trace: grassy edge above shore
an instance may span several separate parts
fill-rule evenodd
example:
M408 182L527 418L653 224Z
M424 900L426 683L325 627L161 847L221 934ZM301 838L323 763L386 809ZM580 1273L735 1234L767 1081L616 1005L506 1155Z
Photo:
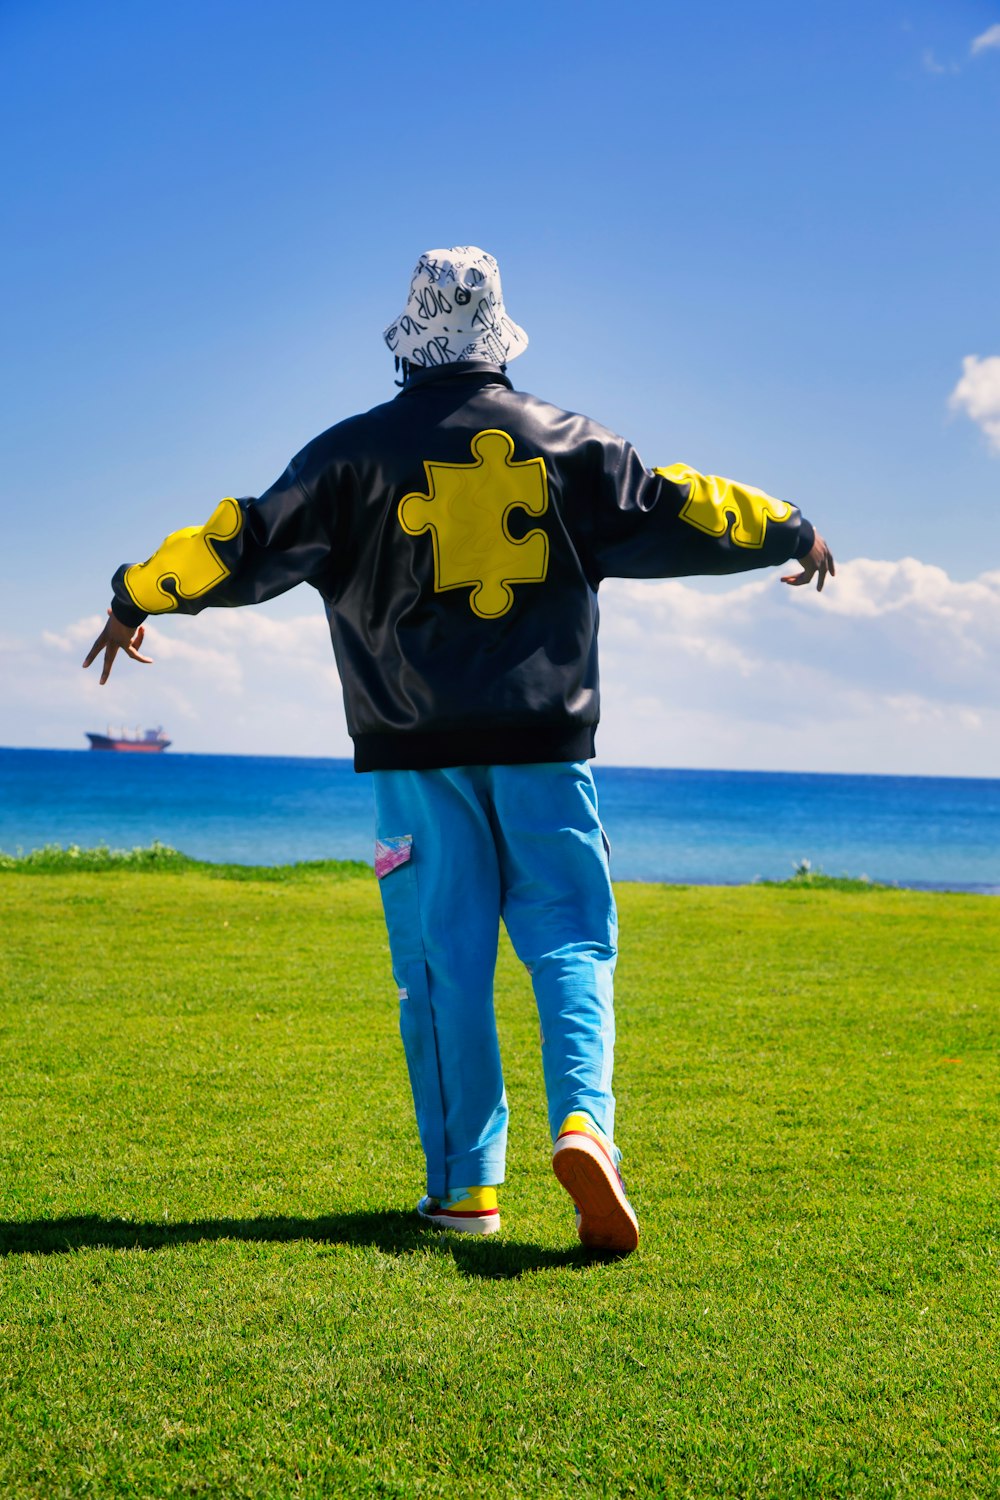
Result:
M53 844L29 851L10 854L0 850L0 873L40 874L95 873L110 871L177 873L199 871L223 879L284 882L320 876L334 881L369 876L372 865L358 860L317 860L275 865L255 865L197 859L156 840L150 846L119 850L103 845L88 848ZM908 889L894 884L876 882L866 877L832 876L803 862L786 881L759 879L745 883L766 887L835 890L856 893ZM676 885L679 890L688 887L688 882L641 882ZM961 895L969 892L956 891L947 893Z
M344 860L322 860L272 866L207 861L194 858L155 840L150 846L115 850L104 845L93 847L49 845L24 853L10 854L0 851L0 873L38 874L97 873L108 871L123 872L185 873L196 871L221 878L263 881L287 881L317 875L337 881L371 874L372 866L362 861Z

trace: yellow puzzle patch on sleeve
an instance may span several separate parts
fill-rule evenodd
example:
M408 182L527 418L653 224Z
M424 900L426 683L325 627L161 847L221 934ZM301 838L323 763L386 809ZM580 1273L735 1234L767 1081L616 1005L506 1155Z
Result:
M220 560L213 543L233 539L241 531L243 516L237 501L231 497L222 500L204 526L183 528L167 537L153 556L144 563L131 566L124 575L125 586L137 606L149 613L163 613L177 608L177 598L162 586L168 580L173 581L178 598L192 599L201 596L230 575L230 569Z
M688 497L680 514L681 519L706 534L717 537L724 536L732 523L730 537L733 544L741 548L756 549L762 547L769 521L783 522L792 514L792 507L756 488L738 484L718 476L702 475L685 464L678 463L665 468L657 468L654 472L681 486L688 487Z
M465 587L472 589L468 603L475 614L486 620L507 614L514 602L513 585L544 582L547 574L549 543L545 530L534 529L518 540L510 534L508 522L511 511L520 507L532 515L542 515L548 508L547 475L542 457L513 462L514 440L504 431L489 429L477 433L470 442L475 462L458 464L424 461L428 491L406 494L397 508L400 525L408 535L417 536L429 531L432 536L436 592Z

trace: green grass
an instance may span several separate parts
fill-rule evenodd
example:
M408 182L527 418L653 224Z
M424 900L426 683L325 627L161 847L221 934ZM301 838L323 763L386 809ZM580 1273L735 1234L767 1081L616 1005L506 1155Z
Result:
M737 889L622 886L617 1089L624 1168L644 1232L639 1252L624 1263L590 1263L574 1245L571 1212L549 1169L535 1015L526 978L503 946L497 1002L513 1117L502 1235L482 1243L417 1229L410 1208L423 1187L377 892L372 874L334 866L228 872L166 852L116 856L49 852L0 873L0 1487L2 1496L818 1496L996 1497L999 1493L997 1174L1000 907L994 898L917 893L811 880Z
M42 875L97 872L188 873L196 871L225 880L275 881L284 884L321 874L331 880L362 877L369 872L371 866L359 861L315 861L282 866L252 866L209 862L196 859L159 842L149 846L123 850L103 846L90 847L50 845L24 853L10 854L0 850L0 874L16 873Z

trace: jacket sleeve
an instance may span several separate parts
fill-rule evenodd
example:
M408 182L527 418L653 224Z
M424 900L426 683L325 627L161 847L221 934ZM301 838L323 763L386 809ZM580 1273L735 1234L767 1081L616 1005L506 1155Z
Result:
M195 614L208 606L230 607L257 603L275 596L306 580L314 582L330 572L335 508L324 496L322 484L304 483L301 455L259 499L223 498L203 526L188 526L169 535L146 562L120 566L113 578L112 612L123 624L137 626L150 614L178 613Z
M647 471L635 450L627 442L606 470L606 487L602 502L594 511L589 544L598 577L666 578L700 574L727 574L768 566L805 556L813 544L815 530L795 506L767 495L763 491L716 476L703 475L683 463Z

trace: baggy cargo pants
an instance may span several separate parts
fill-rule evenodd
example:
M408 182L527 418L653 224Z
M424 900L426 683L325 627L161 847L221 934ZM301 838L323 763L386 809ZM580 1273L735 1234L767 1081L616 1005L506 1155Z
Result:
M617 953L617 921L608 865L608 846L599 818L593 777L586 762L373 772L376 808L376 863L400 1005L400 1026L427 1169L427 1193L439 1198L455 1188L503 1182L508 1112L493 1007L493 985L501 918L517 954L531 975L541 1025L543 1071L553 1140L567 1114L585 1109L613 1141L615 1100L611 1091L614 1043L613 976Z

